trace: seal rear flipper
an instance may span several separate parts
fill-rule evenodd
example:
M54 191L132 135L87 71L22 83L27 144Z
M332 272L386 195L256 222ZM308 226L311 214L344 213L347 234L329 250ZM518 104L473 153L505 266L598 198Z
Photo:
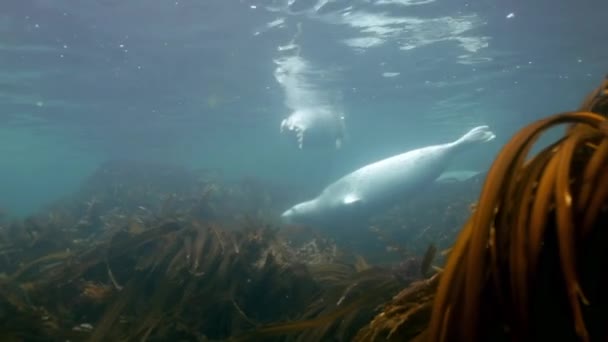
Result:
M452 144L459 145L464 145L478 143L483 143L488 142L496 138L495 134L488 128L490 127L483 125L485 126L479 126L472 129L457 140Z

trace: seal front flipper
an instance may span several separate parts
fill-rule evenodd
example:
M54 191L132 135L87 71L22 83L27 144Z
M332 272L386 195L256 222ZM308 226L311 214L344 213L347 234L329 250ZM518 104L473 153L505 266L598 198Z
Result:
M305 130L298 127L296 127L295 130L296 130L297 138L299 149L302 149L303 147L304 136Z
M345 196L344 195L343 201L342 201L344 205L352 206L356 206L362 203L362 200L358 195L354 194L349 194Z
M357 220L364 211L364 203L363 198L356 194L352 193L344 196L342 200L342 204L339 210L341 213L338 215L342 217L348 218L347 221L342 221L343 223L346 222L354 223L349 220Z
M297 142L299 149L303 149L304 136L306 129L303 125L300 124L291 117L282 120L280 127L280 133L284 133L287 131L293 132L296 136Z
M347 132L345 124L345 119L344 115L340 115L339 120L339 130L337 135L338 135L335 141L335 145L336 149L340 149L342 146L347 137Z

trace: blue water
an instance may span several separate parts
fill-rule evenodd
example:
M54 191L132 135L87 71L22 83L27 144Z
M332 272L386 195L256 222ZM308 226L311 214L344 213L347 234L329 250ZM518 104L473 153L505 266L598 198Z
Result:
M513 133L527 123L556 112L575 109L586 93L595 87L608 70L608 32L604 27L608 4L605 0L567 1L459 1L449 0L303 1L261 1L211 0L191 1L113 0L2 0L0 12L0 208L16 215L25 215L74 190L103 161L118 158L171 162L194 168L217 168L228 178L255 177L306 190L301 197L311 196L337 177L367 163L410 149L454 140L475 125L487 124L496 132L497 140L455 162L453 168L486 169L499 149ZM299 23L302 31L297 40L301 56L317 71L310 80L317 94L341 94L330 98L345 112L349 139L342 150L300 151L279 134L279 123L288 113L284 90L273 76L280 48L293 40Z

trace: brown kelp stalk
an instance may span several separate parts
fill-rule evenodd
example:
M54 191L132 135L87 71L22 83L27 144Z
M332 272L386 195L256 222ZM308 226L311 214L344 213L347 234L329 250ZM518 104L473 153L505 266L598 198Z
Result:
M605 253L596 239L606 239L606 235L598 234L601 224L605 225L608 194L608 138L605 118L589 111L561 113L533 123L516 134L500 153L489 172L476 209L461 232L451 252L441 278L428 331L430 341L471 341L494 340L501 337L511 340L528 340L548 335L550 330L562 330L586 342L600 336L606 337L606 331L593 322L604 320L599 312L606 308L604 297L590 279L606 283ZM543 132L559 124L574 124L563 138L543 150L527 161L529 151ZM585 102L584 110L593 109L594 99L605 93L596 90L595 95ZM553 317L563 317L567 324L547 324L542 321L557 319ZM550 308L557 309L558 313L551 313ZM591 278L583 274L597 274Z

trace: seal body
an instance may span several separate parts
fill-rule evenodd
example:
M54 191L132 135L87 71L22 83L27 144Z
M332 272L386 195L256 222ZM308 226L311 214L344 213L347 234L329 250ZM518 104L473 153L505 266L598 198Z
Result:
M450 160L457 154L474 145L492 140L496 137L487 126L479 126L471 130L459 139L453 142L440 145L435 145L409 151L365 166L341 178L324 189L316 198L296 205L284 212L282 216L284 222L324 226L339 224L368 218L403 197L411 194L429 184L439 177L449 164Z
M284 134L291 134L295 139L299 148L317 148L331 146L335 146L335 148L340 148L345 137L344 117L340 114L333 112L330 108L320 107L312 107L298 109L294 111L285 119L281 123L280 131Z

